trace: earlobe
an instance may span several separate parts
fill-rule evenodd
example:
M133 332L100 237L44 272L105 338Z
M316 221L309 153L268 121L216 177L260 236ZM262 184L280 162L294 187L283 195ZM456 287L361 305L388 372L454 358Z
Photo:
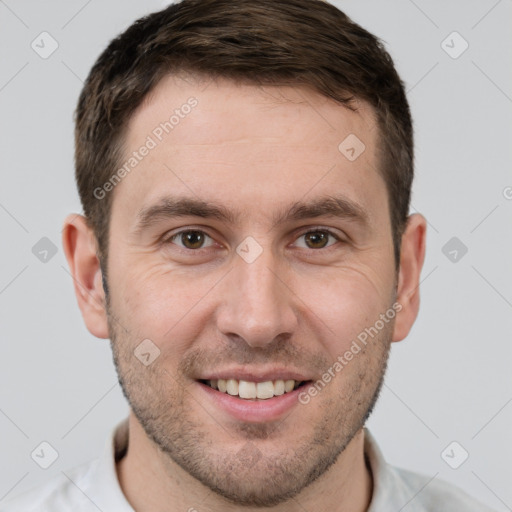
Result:
M84 216L72 214L65 219L62 234L62 244L73 280L75 294L85 323L90 333L99 338L109 338L107 317L102 279L102 272L96 250L97 246L93 231L88 225Z
M393 334L392 341L401 341L407 336L417 316L419 310L420 298L419 282L425 256L426 240L426 219L420 214L414 214L409 216L407 225L402 237L400 264L396 296L396 300L401 306L400 312L396 318Z

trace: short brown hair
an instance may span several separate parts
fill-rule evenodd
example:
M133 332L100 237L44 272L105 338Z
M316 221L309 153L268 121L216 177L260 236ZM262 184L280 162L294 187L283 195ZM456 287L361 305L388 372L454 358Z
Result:
M81 92L76 112L75 151L76 180L85 216L98 241L98 254L105 278L112 199L112 192L99 200L94 192L109 180L122 161L123 141L130 117L148 94L164 76L183 71L214 78L220 77L247 84L305 86L352 109L354 97L365 100L374 108L379 130L379 170L387 186L396 264L399 265L401 238L407 220L413 174L413 133L410 112L403 85L388 54L379 39L353 22L332 4L319 0L183 0L160 11L139 19L107 46L94 65Z

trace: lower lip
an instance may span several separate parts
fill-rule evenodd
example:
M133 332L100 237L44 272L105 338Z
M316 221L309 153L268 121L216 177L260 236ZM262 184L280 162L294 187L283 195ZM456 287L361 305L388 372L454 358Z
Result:
M303 385L292 391L272 398L259 400L251 400L243 399L215 390L209 386L198 381L196 381L199 387L213 400L214 404L238 420L245 422L262 423L274 421L279 419L287 412L291 410L294 406L298 404L298 396L307 386Z

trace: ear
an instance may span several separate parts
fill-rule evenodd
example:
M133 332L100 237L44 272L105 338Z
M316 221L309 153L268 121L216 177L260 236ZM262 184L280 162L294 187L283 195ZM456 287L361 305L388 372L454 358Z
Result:
M97 245L96 239L92 230L88 225L85 216L72 214L66 217L62 233L62 241L65 254L73 278L75 294L87 329L96 337L105 339L109 337L105 300L100 263L96 253Z
M419 309L420 299L419 282L425 256L426 236L426 219L420 214L412 214L408 219L406 228L402 236L399 274L398 279L396 301L402 306L396 317L393 334L392 341L401 341L407 336L417 316Z

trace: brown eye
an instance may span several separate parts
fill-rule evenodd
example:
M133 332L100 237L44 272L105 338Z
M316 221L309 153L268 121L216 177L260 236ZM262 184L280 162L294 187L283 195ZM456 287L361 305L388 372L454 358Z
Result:
M340 238L330 231L326 230L313 230L303 234L299 237L300 243L297 244L299 247L307 249L321 249L326 248L332 245L338 241L340 241Z
M306 243L310 248L322 248L326 246L328 242L328 237L329 235L325 232L318 231L316 232L311 232L304 235Z
M198 230L185 230L175 234L168 239L165 243L175 244L186 249L195 250L211 246L213 241L210 236L202 231Z
M181 233L181 241L183 245L187 248L192 249L196 249L200 248L204 243L205 238L203 233L199 231L189 231Z

